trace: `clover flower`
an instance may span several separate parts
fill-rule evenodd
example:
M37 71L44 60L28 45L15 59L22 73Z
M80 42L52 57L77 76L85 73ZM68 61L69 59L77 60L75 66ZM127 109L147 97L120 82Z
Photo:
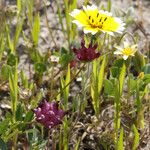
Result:
M112 17L112 13L102 10L98 10L98 8L94 5L90 6L88 4L86 8L86 6L83 6L83 10L75 9L69 14L75 19L72 22L76 24L78 27L82 27L85 34L90 33L94 35L95 34L100 31L107 33L111 35L115 35L114 34L113 32L122 33L122 32L125 28L124 29L125 24L121 19L116 17Z
M92 46L92 41L89 45L88 47L89 48L85 47L85 43L83 39L81 42L81 48L79 49L73 48L73 50L76 55L78 60L83 61L87 61L85 62L91 61L99 57L100 55L100 54L98 51L97 53L95 52L97 48L97 45Z
M42 102L41 102L37 108L33 110L36 116L36 121L40 123L47 128L51 128L57 125L62 123L62 121L61 121L65 114L66 113L62 110L58 108L58 102L52 102L50 103L45 100Z
M123 47L117 46L114 47L117 49L114 53L114 54L121 55L122 55L122 56L124 60L127 60L129 56L134 56L134 55L137 50L137 44L133 45L129 45L129 43L125 41L123 43Z

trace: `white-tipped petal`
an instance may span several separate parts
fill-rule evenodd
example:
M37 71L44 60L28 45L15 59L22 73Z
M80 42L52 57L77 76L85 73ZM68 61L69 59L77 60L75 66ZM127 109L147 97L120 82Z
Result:
M81 24L78 20L73 20L72 22L76 24L79 28L83 27L85 25Z
M114 54L118 55L122 54L122 52L118 50L119 51L115 51Z
M124 43L124 48L125 48L129 47L129 43L126 41L122 42Z
M89 6L88 4L87 6L87 10L97 10L97 6L93 4L94 5Z
M107 31L105 32L112 36L114 36L114 33L110 31Z
M86 11L87 11L87 7L85 6L83 6L83 10Z
M115 45L114 47L120 51L124 50L123 49L122 47Z
M69 14L73 17L74 17L80 13L81 11L79 9L75 9Z
M133 45L132 44L131 49L132 49L136 51L137 51L138 46L137 45L137 44Z
M127 55L123 55L123 59L126 60L127 60L128 56Z
M99 12L100 14L104 14L108 16L112 16L112 13L107 11L101 10Z
M93 35L94 35L98 32L95 30L96 31L92 30L89 29L85 28L84 28L84 32L85 34L90 33Z
M119 26L116 32L118 33L122 33L124 31L125 27L124 28L125 24L120 18L116 17L114 17L115 21L116 22L120 25Z

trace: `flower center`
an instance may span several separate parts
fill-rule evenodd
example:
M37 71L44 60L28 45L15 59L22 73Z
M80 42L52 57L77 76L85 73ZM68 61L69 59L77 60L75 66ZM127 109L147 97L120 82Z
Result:
M128 56L132 54L133 52L131 48L129 46L127 49L126 47L123 51L123 54Z
M103 28L103 24L108 20L108 17L100 15L98 12L97 14L93 14L88 16L88 20L90 25L94 28L98 28L102 29Z

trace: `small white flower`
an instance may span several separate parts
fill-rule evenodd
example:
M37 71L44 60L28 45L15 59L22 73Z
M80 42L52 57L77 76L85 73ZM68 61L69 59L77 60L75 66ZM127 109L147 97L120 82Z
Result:
M127 60L129 56L134 56L134 55L137 50L137 44L133 45L129 45L129 43L125 41L124 40L124 44L123 47L119 46L115 46L116 50L117 49L114 53L114 54L121 55L122 55L123 59L126 60Z

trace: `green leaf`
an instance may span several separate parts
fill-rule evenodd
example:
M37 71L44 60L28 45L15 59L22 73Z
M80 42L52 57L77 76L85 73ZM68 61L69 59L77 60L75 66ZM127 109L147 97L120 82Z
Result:
M37 14L34 19L34 22L32 31L32 35L33 41L35 45L38 45L38 42L40 30L40 18L39 14Z
M61 77L60 82L61 80L61 90L64 90L62 91L64 99L64 103L65 109L67 109L68 101L69 94L70 84L69 85L70 81L70 65L68 65L68 71L67 69L66 79L65 79Z
M28 111L24 119L24 122L28 122L32 121L32 120L34 116L34 114L32 110Z
M5 35L1 34L0 39L0 60L1 60L3 53L5 49L6 44L5 43L4 36Z
M29 85L27 77L25 75L24 70L21 70L21 81L24 87L27 88L29 87Z
M130 88L131 92L137 91L136 90L136 83L137 81L133 79L130 79Z
M17 57L12 53L10 55L9 53L7 60L7 64L11 66L15 66L17 61Z
M98 93L100 93L102 89L104 77L104 73L106 60L106 57L104 57L101 65L100 68L98 79Z
M68 99L69 95L69 91L70 85L67 84L69 84L70 80L70 65L68 63L68 68L66 77L65 81L65 85L69 85L66 87L65 92L66 90L66 99Z
M150 74L150 63L146 65L142 68L142 70L144 73L145 74Z
M107 10L110 12L111 10L111 0L108 0Z
M7 145L0 137L0 150L8 150Z
M123 66L123 61L124 63L123 59L118 59L113 62L113 66L120 68Z
M146 84L146 85L150 83L150 74L145 74L143 80L144 84Z
M13 53L14 49L13 41L11 40L9 28L10 27L6 26L7 40L9 48Z
M22 121L23 119L23 109L21 104L18 104L16 112L16 120L18 121Z
M137 129L135 125L133 125L132 128L133 128L134 136L134 141L133 145L132 150L137 150L139 144L140 136Z
M122 94L124 83L126 72L126 67L124 62L120 72L119 79L120 92L120 96Z
M15 33L14 42L13 40L14 44L13 42L14 46L13 45L14 49L15 50L18 42L20 33L21 33L24 20L23 18L22 20L18 20ZM21 0L19 0L19 1L20 1Z
M17 7L19 14L21 10L21 0L17 0Z
M0 123L0 135L6 132L9 126L10 120L11 119L7 118L1 122Z
M141 72L143 67L145 66L145 61L144 54L143 56L140 52L136 52L135 55L135 57L133 59L133 64L135 69L139 74Z
M112 82L107 79L105 79L104 82L104 93L110 95L114 92L114 87L112 83Z
M120 150L124 150L123 141L123 128L121 128L120 135L119 137L117 149Z
M12 107L13 117L14 120L12 121L15 121L15 116L17 104L18 98L18 70L17 69L18 65L17 62L13 72L12 69L9 75L9 83L10 91L11 103Z
M61 61L59 61L63 68L67 67L68 65L71 61L71 59L72 61L74 57L72 56L74 55L68 54L63 54L62 56L61 54L60 60Z
M11 67L8 65L3 65L1 69L1 73L2 77L4 80L8 80L9 79L9 75L11 70Z
M62 30L65 35L65 32L63 22L63 17L61 11L60 3L57 1L56 2L57 7L58 11L57 9L58 13L58 16L61 27Z
M120 69L118 67L115 66L111 67L110 71L112 76L112 77L117 78L119 75Z
M39 62L35 64L34 67L36 72L40 74L43 74L46 70L46 65L43 63Z

